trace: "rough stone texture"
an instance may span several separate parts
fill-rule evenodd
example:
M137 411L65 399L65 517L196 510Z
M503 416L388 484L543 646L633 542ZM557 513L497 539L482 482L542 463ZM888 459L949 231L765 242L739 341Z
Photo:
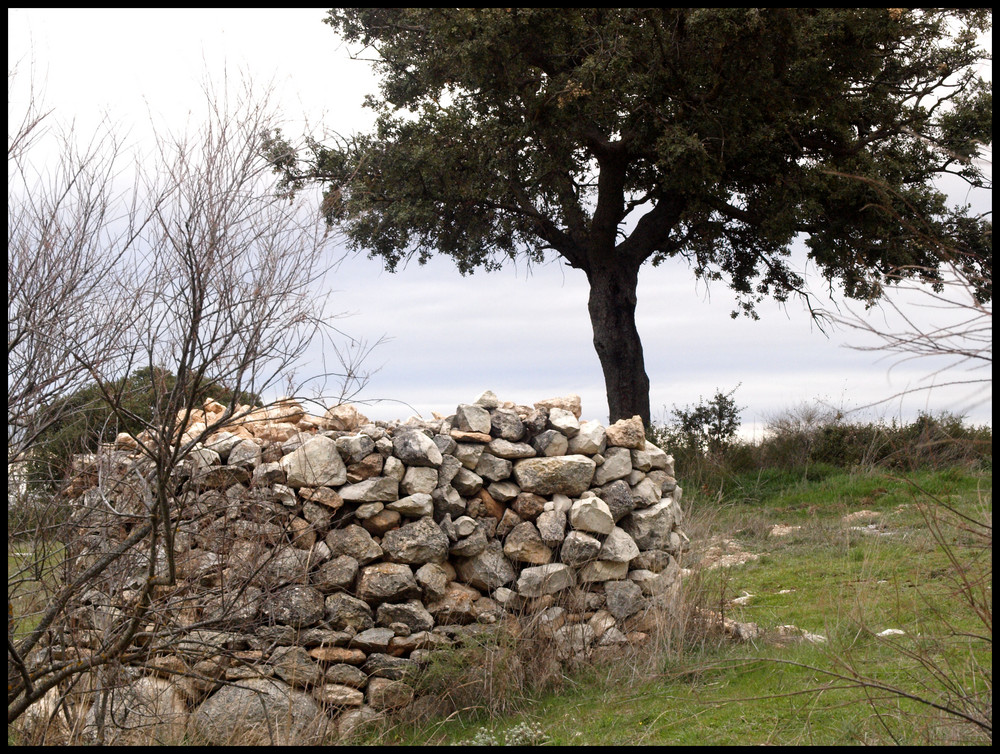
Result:
M333 487L344 484L347 479L347 470L336 447L335 441L327 437L317 436L281 459L280 463L286 475L286 484L291 488L308 487Z
M574 503L569 514L569 522L575 530L601 534L609 534L616 525L607 504L599 498L593 497L578 500Z
M525 491L543 495L562 494L576 497L590 487L596 465L592 459L582 455L571 455L558 457L522 459L515 463L513 471L516 483Z
M411 569L408 565L397 563L383 562L367 566L361 569L357 580L356 591L358 597L370 603L377 603L385 601L399 601L413 597L419 597L420 591Z
M238 745L243 746L276 744L281 745L318 743L326 733L328 719L311 696L304 692L295 690L282 681L275 679L251 678L234 685L224 686L198 707L191 717L191 727L196 735L210 745Z
M503 548L504 554L513 561L538 565L549 563L552 559L552 550L543 542L538 530L531 521L524 521L513 528L506 538Z
M575 585L575 580L571 568L567 565L560 563L551 563L544 565L528 568L522 571L517 583L517 591L524 596L537 597L548 594L553 594Z
M622 528L630 534L641 550L659 549L670 550L670 535L673 529L674 515L672 502L668 501L663 501L649 508L636 510L622 521Z
M181 699L181 722L192 708L190 730L249 744L241 726L266 730L264 719L204 726L216 709L240 703L223 681L266 688L266 714L289 725L319 710L319 728L335 723L342 735L413 699L412 673L437 650L475 642L480 633L516 617L520 635L550 638L563 658L639 640L652 624L653 606L670 604L681 572L675 559L685 544L672 457L639 437L642 424L630 419L606 429L598 422L581 421L578 397L542 401L533 408L502 402L488 391L471 404L460 404L454 416L371 423L353 408L341 406L314 417L291 399L251 413L253 421L213 435L177 473L177 586L156 591L154 607L165 629L176 633L177 655L158 656L143 668L122 668L136 688L145 688L150 672L163 677L162 697ZM100 524L81 523L81 542L107 535L109 523L126 533L94 499L95 456L79 462L68 500L84 495L83 505L104 511ZM91 592L75 612L85 637L127 606L115 586ZM128 464L140 461L127 437L113 452L125 486L131 484ZM186 429L190 438L221 411L195 411ZM124 560L107 573L117 586L133 578ZM127 505L141 496L125 494L110 501L136 515ZM82 552L79 563L93 562L100 552ZM278 743L291 737L272 725Z
M389 559L396 562L417 565L433 562L442 562L447 558L449 545L448 537L429 516L387 532L382 541L382 547Z
M394 455L407 466L436 467L442 463L443 456L434 441L420 430L405 430L396 434L393 438L393 445Z
M516 578L516 574L511 564L504 554L500 542L492 540L482 552L471 558L459 560L455 566L458 575L465 582L479 589L490 590L509 584Z
M631 449L644 450L646 443L645 432L641 418L637 415L627 419L619 420L607 428L606 432L607 444L611 446L617 446Z

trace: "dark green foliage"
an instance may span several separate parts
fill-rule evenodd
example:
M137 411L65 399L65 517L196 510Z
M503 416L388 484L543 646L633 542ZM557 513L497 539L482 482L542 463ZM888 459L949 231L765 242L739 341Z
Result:
M313 141L303 163L276 133L267 151L292 192L313 181L325 183L327 219L344 227L351 243L395 270L414 257L421 263L435 253L451 256L461 272L498 268L519 254L538 262L553 252L588 275L595 347L603 366L611 420L638 414L649 424L648 381L634 317L638 271L642 265L681 256L702 279L726 281L749 316L765 296L783 300L802 290L803 280L788 262L792 242L804 235L812 265L833 285L867 304L878 300L888 282L910 275L937 282L944 255L973 271L983 301L991 296L991 222L950 207L932 181L943 171L957 172L978 187L988 182L975 159L992 140L991 86L976 70L985 55L975 40L992 25L989 10L852 8L527 8L339 8L325 20L350 43L362 46L381 78L381 90L366 101L378 114L374 132L323 145Z
M842 415L817 407L799 406L770 419L765 436L760 441L733 440L712 450L698 435L685 431L682 420L709 409L704 402L697 407L674 412L675 420L668 424L652 426L647 438L672 453L681 484L706 496L718 496L725 490L744 490L736 496L754 500L767 490L789 484L790 480L821 481L831 474L873 468L893 472L910 472L927 469L939 470L960 467L971 467L989 471L992 467L992 427L968 425L962 417L947 413L936 415L922 413L911 423L845 421ZM718 393L715 400L732 397L732 391L727 396Z
M674 408L673 412L677 429L687 445L714 455L724 452L732 443L740 426L740 415L743 409L737 405L732 396L739 386L724 394L718 390L713 398L707 402L703 400L696 406L683 409Z
M65 478L70 469L72 455L96 451L101 443L112 442L118 434L124 432L135 435L158 422L157 401L173 389L176 377L164 369L143 368L107 387L108 393L121 397L116 400L119 410L114 412L98 385L93 383L66 397L52 413L61 417L40 436L29 464L29 479L33 488L56 488ZM200 393L203 400L209 397L228 405L234 398L231 390L210 382ZM262 400L256 394L242 393L236 397L238 403L259 405Z

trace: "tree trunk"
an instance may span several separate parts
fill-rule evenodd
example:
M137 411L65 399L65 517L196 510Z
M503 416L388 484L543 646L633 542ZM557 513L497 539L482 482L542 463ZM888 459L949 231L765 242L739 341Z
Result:
M604 372L610 422L639 415L647 428L650 423L649 381L645 372L642 346L635 322L637 295L638 269L617 261L604 265L596 265L587 271L590 287L589 308L594 334L594 344Z

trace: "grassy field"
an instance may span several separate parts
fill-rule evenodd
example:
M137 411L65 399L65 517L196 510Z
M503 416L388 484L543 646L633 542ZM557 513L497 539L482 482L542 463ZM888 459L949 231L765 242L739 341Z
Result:
M713 500L687 495L691 551L686 555L685 606L662 620L663 634L609 662L594 661L577 668L555 671L533 658L511 672L516 659L494 648L447 668L437 668L436 684L473 685L464 708L446 719L392 720L369 732L366 743L415 745L468 743L581 745L930 744L985 743L991 740L992 700L992 474L956 469L889 475L883 472L845 472L830 468L805 475L749 474L733 479L730 490ZM755 639L743 643L692 618L708 610L759 629ZM476 687L475 663L509 680Z
M450 715L404 713L367 729L359 743L378 745L505 744L597 745L922 744L990 743L992 734L992 473L966 466L895 474L874 470L849 472L820 464L798 472L765 471L731 475L722 487L688 491L683 501L691 547L684 557L683 600L673 611L658 615L649 640L612 657L592 657L572 667L559 666L541 644L527 648L503 637L483 635L480 647L439 657L416 683L423 692L448 695L459 709ZM16 600L30 599L32 572L20 570L22 556L8 548L8 576L19 571L22 579ZM757 627L750 641L738 641L708 615Z

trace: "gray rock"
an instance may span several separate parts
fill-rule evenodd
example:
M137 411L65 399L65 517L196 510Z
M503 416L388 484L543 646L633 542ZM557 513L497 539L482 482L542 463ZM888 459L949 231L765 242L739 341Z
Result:
M434 506L432 496L428 493L419 492L386 504L387 509L396 511L405 516L412 518L418 518L426 516L432 516L434 512Z
M438 467L441 463L444 457L434 441L420 430L412 429L401 429L393 436L393 447L394 455L407 466Z
M598 559L602 560L628 563L640 554L639 550L631 536L622 529L616 526L606 538L598 555Z
M398 482L394 479L386 477L376 477L340 488L339 493L345 501L356 502L391 502L398 499Z
M604 463L597 467L593 479L593 486L602 486L612 481L628 477L632 470L630 452L628 448L616 447L608 447L604 453Z
M361 527L353 524L341 529L332 530L327 534L326 542L331 552L331 556L349 555L363 565L383 557L383 550L372 538L371 534Z
M346 463L357 463L375 450L375 443L372 438L364 434L337 437L335 441L337 449Z
M616 523L635 509L636 503L632 489L624 480L617 480L605 486L598 491L598 496L607 504L613 519Z
M601 560L595 560L585 564L579 571L578 578L581 583L592 582L599 582L625 579L627 576L629 564L627 563Z
M469 432L476 432L489 434L491 429L491 419L489 411L485 407L463 404L457 407L455 416L454 427L462 431Z
M295 628L305 628L316 624L324 617L324 596L316 587L301 585L291 585L271 595L265 597L262 608L264 615L277 623L291 626Z
M434 517L438 518L448 515L456 517L464 514L466 510L466 502L452 485L446 485L448 486L436 488L432 494L434 506Z
M361 631L371 628L374 624L372 610L370 606L364 601L345 593L334 593L325 599L325 619L333 629L338 630L349 628Z
M356 559L348 555L341 555L320 565L311 576L311 582L314 587L325 593L341 590L347 590L353 585L360 567Z
M400 488L408 495L423 493L431 494L438 485L438 473L437 468L414 466L407 469L400 484Z
M454 451L452 455L458 459L464 467L470 470L474 470L486 446L478 443L457 443Z
M489 453L483 453L475 469L475 473L484 479L487 479L493 482L498 482L509 478L512 470L512 464L510 460L503 459Z
M593 455L599 453L603 453L606 446L605 437L605 428L597 421L584 421L579 424L578 433L569 439L568 453L575 454Z
M401 623L407 626L411 633L431 630L434 626L434 619L420 600L410 600L403 603L385 603L379 606L376 611L376 625L387 627L394 623ZM419 581L419 571L417 575Z
M566 436L556 430L550 429L538 433L531 441L531 445L535 448L539 455L550 457L562 456L567 453L569 442Z
M566 625L556 631L553 636L554 643L557 655L561 660L566 660L576 655L586 652L594 641L595 630L588 623Z
M623 529L628 532L641 550L659 549L670 550L670 536L674 523L674 517L672 503L667 499L649 508L636 510L622 520L621 524Z
M294 687L303 688L319 684L324 678L324 673L322 669L309 655L305 649L299 646L282 646L276 648L272 654L269 663L274 668L275 674Z
M570 525L576 530L593 533L608 534L614 529L615 523L607 504L599 498L591 497L581 499L574 502L569 514Z
M464 497L470 497L476 494L483 486L483 478L471 470L462 467L456 474L451 482L455 489Z
M357 667L344 663L336 663L327 668L325 674L325 679L328 684L337 684L347 686L354 688L363 688L366 684L368 679L366 674Z
M386 532L382 540L382 547L389 559L398 563L421 564L432 562L442 562L447 559L450 542L445 533L429 516Z
M419 597L421 592L408 565L400 563L382 562L362 567L357 580L356 591L357 596L371 604L398 601Z
M393 630L387 627L378 626L360 632L353 637L349 643L349 647L360 649L366 653L375 652L385 652L388 648L389 642L393 639L395 635Z
M565 537L566 532L567 518L565 513L555 510L546 510L541 513L534 522L543 543L551 548L559 547Z
M292 688L283 681L270 678L251 678L234 685L226 685L201 704L191 717L192 729L199 738L209 745L298 745L319 743L328 732L329 719L310 695Z
M549 563L552 559L552 551L543 541L535 525L529 521L524 521L513 528L507 536L504 542L503 549L504 554L513 561L538 565Z
M636 613L644 606L645 602L639 585L629 580L622 581L608 581L605 585L606 608L617 620L623 620Z
M515 483L508 481L492 482L487 488L488 493L498 502L505 503L515 499L521 490Z
M335 441L327 437L320 435L313 438L281 459L280 463L286 474L286 484L291 488L324 486L335 487L344 484L347 479L346 467L336 447Z
M519 594L529 597L538 597L548 594L553 594L575 585L575 581L572 570L567 565L560 563L550 563L543 565L526 568L522 571L517 581L517 590Z
M560 559L563 563L573 566L580 566L596 558L602 545L598 539L581 531L571 531L566 536L560 548Z
M232 466L244 466L252 469L257 467L261 462L262 455L260 446L248 439L244 439L233 447L230 452L228 458L228 464Z
M489 453L499 458L510 460L533 457L537 455L536 450L528 443L519 443L511 442L501 438L490 441L487 447Z
M458 560L455 565L456 571L461 580L478 589L489 591L508 584L514 581L516 575L512 566L504 554L500 542L493 539L482 552L470 558Z
M579 433L580 425L577 416L570 411L558 407L554 407L549 410L548 422L549 427L561 433L568 438L572 438Z
M582 455L570 455L558 457L521 459L514 464L514 479L523 491L535 493L541 495L564 494L572 497L577 496L589 487L594 477L595 463L592 459Z
M426 598L431 599L439 598L444 595L449 578L447 573L441 565L429 563L420 567L416 572L415 577L417 582L422 589Z
M383 678L376 677L371 679L366 690L366 702L375 710L393 710L405 707L413 701L415 694L413 688L404 682Z
M515 410L500 408L495 408L491 413L491 434L496 437L511 442L518 442L525 436L525 426Z

